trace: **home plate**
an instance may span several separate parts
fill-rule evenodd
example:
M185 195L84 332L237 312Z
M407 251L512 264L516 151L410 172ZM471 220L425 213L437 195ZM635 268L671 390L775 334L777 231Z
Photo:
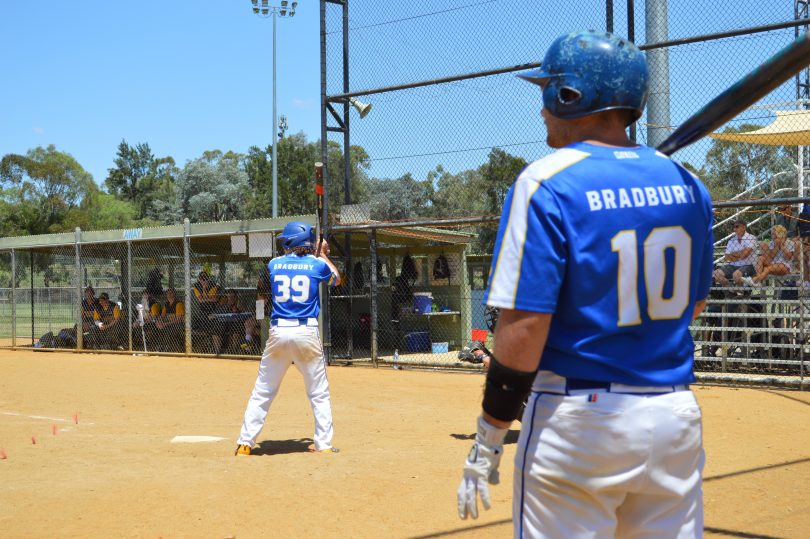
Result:
M211 442L215 442L224 440L227 438L212 436L176 436L170 440L170 443L190 443Z

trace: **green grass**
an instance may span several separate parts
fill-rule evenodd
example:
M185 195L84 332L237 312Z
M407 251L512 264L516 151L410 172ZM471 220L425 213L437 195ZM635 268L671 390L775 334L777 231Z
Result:
M61 329L73 327L74 323L73 304L34 304L35 317L34 324L34 334L36 338L49 331L57 332ZM16 332L18 339L31 338L31 317L32 309L30 304L16 304ZM10 338L12 333L11 306L3 303L0 307L0 338Z

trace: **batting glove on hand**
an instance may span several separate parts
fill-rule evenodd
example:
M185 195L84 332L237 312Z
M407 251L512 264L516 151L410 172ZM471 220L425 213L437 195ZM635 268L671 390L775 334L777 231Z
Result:
M496 428L485 421L483 417L479 417L477 434L473 445L465 463L463 477L457 492L458 514L461 519L466 519L469 514L475 520L478 516L477 498L479 494L483 507L488 510L491 506L488 484L499 484L499 475L498 468L503 450L502 445L508 429Z

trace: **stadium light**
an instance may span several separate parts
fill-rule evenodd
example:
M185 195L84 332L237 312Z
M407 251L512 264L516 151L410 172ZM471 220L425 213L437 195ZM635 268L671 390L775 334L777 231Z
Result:
M298 3L293 1L291 6L287 0L281 0L281 6L270 5L268 0L261 0L261 9L258 8L258 0L251 0L253 7L253 13L263 18L272 17L273 21L272 54L273 61L272 68L272 107L273 127L272 131L273 135L272 148L272 218L278 217L277 152L277 147L279 134L278 119L276 107L276 17L293 17ZM286 117L284 129L286 130Z

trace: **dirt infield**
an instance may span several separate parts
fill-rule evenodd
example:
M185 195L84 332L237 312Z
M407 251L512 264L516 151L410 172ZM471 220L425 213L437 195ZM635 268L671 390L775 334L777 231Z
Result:
M494 508L475 521L459 521L455 513L455 494L463 458L469 447L482 383L481 375L351 367L330 367L338 455L307 454L314 423L299 374L292 368L270 413L257 456L235 458L232 453L258 363L254 361L16 352L0 351L0 446L8 456L0 462L0 531L2 537L205 537L511 537L511 474L516 436L510 435L502 468L503 485L492 488ZM810 501L806 494L810 478L810 393L700 387L695 390L704 410L707 459L705 488L707 537L810 537ZM175 436L223 437L220 442L170 443Z

